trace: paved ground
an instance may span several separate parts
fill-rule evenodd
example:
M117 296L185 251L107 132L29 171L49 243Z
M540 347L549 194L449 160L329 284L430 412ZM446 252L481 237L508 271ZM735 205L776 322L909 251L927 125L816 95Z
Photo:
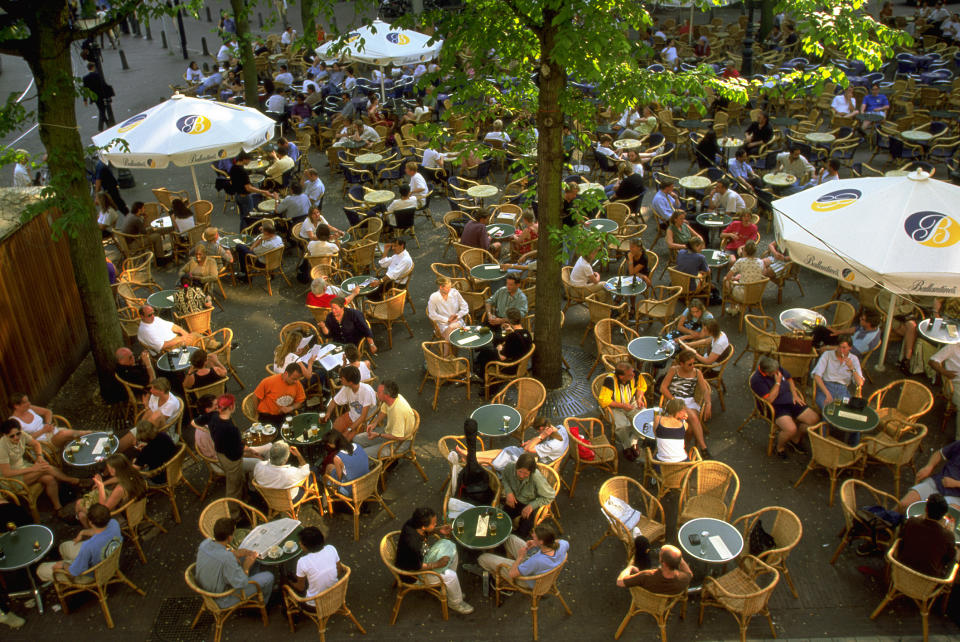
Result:
M429 409L430 396L415 393L423 371L419 342L430 337L430 327L422 311L432 286L428 264L440 260L443 234L421 219L417 224L421 248L411 247L418 269L411 289L419 313L408 315L415 339L396 329L393 348L377 357L378 376L398 379L403 393L424 417L417 451L430 477L426 483L405 463L389 473L385 497L398 519L377 511L362 517L360 542L352 541L352 526L346 517L322 519L308 510L304 521L323 524L344 562L354 568L348 602L370 636L397 638L526 639L530 634L529 605L522 596L509 597L500 608L481 595L479 578L460 573L467 598L477 609L473 615L442 620L437 603L417 595L407 598L396 627L388 624L393 598L389 577L378 558L377 545L383 534L399 528L416 505L439 506L446 465L437 455L436 439L460 431L463 418L482 402L476 395L465 401L463 388L443 388L439 413ZM735 431L749 412L745 381L749 374L746 360L727 370L727 408L709 423L711 453L736 469L742 484L736 516L770 505L786 506L802 517L805 536L789 561L801 597L795 600L784 586L777 588L770 605L780 639L911 639L920 633L919 617L913 605L899 601L873 622L867 618L887 588L879 578L858 572L859 565L879 572L882 561L846 553L835 566L828 565L842 521L839 506L826 507L827 476L813 473L798 490L792 487L807 461L798 455L785 462L765 457L766 438L758 424ZM49 639L67 628L81 636L109 640L200 640L213 638L209 617L194 632L187 629L197 605L181 579L200 539L196 524L202 506L188 490L177 495L184 523L175 526L165 501L152 502L151 511L170 531L149 540L148 565L143 567L130 549L123 553L122 568L148 594L141 598L123 587L111 591L110 603L117 626L108 632L94 600L73 600L73 615L49 611L42 618L21 603L15 608L29 620L21 632L4 631L3 640ZM604 476L587 471L572 499L562 492L558 503L565 535L572 543L571 560L559 582L574 615L566 618L556 600L545 600L540 611L540 635L567 639L612 636L629 603L628 594L613 583L624 562L621 546L611 539L592 552L589 547L605 529L595 495ZM239 395L252 391L271 357L279 328L290 321L310 319L302 307L306 286L275 284L274 297L267 297L260 283L229 289L224 311L215 313L214 325L232 327L240 344L233 357L247 388L242 391L232 382L228 389ZM122 72L115 52L105 51L105 72L118 91L115 109L118 120L142 110L166 95L166 84L179 78L184 66L181 56L161 50L156 23L152 42L125 36L122 43L132 70ZM111 423L112 411L101 404L92 387L92 363L87 359L51 405L83 428ZM736 638L734 618L717 610L707 611L702 627L697 625L698 600L693 599L685 620L672 617L668 632L673 639L722 640ZM595 351L592 345L578 346L588 315L576 307L569 312L561 340L577 384L583 384ZM789 285L781 307L770 289L764 301L767 314L775 317L784 306L815 305L828 300L834 284L812 273L804 273L805 297ZM148 199L150 187L189 187L189 172L173 169L162 173L136 172L137 187L124 193L125 200ZM311 158L329 188L326 213L336 225L344 223L338 204L340 181L326 173L326 160L316 153ZM4 56L0 90L15 91L29 82L23 64ZM241 616L228 622L224 638L234 640L260 635L265 631L256 618ZM239 225L234 214L221 214L210 176L204 175L201 190L215 202L214 224L232 231ZM948 437L937 431L942 405L939 401L927 419L932 432L920 456L923 460ZM185 20L190 47L198 50L201 35L213 43L209 23ZM653 640L657 632L650 618L638 615L627 634ZM942 639L957 635L958 627L936 614L931 620L931 632ZM334 640L358 635L345 619L334 618L329 631ZM78 107L84 139L95 133L95 109ZM892 493L892 476L886 471L870 469L865 479ZM272 609L269 635L284 635L287 630L282 612ZM728 316L721 322L740 352L746 341ZM765 621L755 621L748 633L751 639L770 636ZM675 504L668 500L669 541L675 541ZM175 271L171 266L157 274L161 284L173 284ZM316 634L301 622L295 637L309 640ZM197 467L187 469L188 478L200 482L206 474ZM39 151L35 133L17 145ZM583 403L586 415L596 412L591 399L574 399L571 403ZM75 529L57 523L58 540L72 535ZM623 462L622 473L639 476L640 466ZM687 159L674 163L672 174L686 175ZM353 19L350 6L337 10L344 24ZM876 386L888 382L891 371L875 376ZM437 218L447 207L436 202L433 210ZM386 336L377 331L378 344L386 346ZM48 591L48 605L56 600Z

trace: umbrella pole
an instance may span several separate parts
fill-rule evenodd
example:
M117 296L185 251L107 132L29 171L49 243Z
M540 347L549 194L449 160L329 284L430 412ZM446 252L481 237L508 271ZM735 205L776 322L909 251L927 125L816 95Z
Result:
M895 308L896 296L891 291L890 296L890 300L886 314L886 318L883 335L881 350L878 363L876 368L878 372L883 372L885 368L884 365L889 342L889 337L892 327L893 315Z
M691 2L690 14L689 19L688 44L692 44L693 27L694 11L695 5Z
M201 200L200 190L199 189L198 182L195 170L195 166L190 166L193 183L198 201Z
M381 73L380 78L381 100L381 104L385 104L385 90L384 69L383 65L379 67Z

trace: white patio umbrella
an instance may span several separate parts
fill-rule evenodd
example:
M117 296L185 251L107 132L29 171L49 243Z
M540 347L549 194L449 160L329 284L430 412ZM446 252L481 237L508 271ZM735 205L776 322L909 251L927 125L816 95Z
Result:
M403 65L429 61L439 54L443 41L439 39L428 45L431 36L414 31L392 26L380 20L376 20L370 25L364 26L347 34L341 39L325 43L316 48L316 53L324 59L333 60L339 59L377 66L381 72L381 99L385 100L384 77L384 68L393 65ZM348 43L335 55L329 52L340 41Z
M777 239L797 264L861 287L880 286L896 295L960 296L960 187L931 178L926 172L916 171L906 176L849 179L828 182L773 202ZM879 363L882 367L886 353L896 297L891 295Z
M274 135L276 122L256 109L209 100L187 97L177 93L169 99L94 136L92 140L100 149L101 158L121 168L164 169L171 163L177 166L189 166L198 200L200 195L194 166L236 156L241 150L250 151L269 141Z

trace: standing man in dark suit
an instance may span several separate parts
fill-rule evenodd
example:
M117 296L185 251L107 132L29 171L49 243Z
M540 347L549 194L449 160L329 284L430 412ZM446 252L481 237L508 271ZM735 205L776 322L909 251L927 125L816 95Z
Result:
M94 101L98 110L98 130L102 130L115 124L112 108L112 98L114 94L113 88L107 84L102 75L98 71L94 62L88 62L87 66L88 72L82 79L83 86L95 95ZM88 99L85 97L84 102L86 103Z

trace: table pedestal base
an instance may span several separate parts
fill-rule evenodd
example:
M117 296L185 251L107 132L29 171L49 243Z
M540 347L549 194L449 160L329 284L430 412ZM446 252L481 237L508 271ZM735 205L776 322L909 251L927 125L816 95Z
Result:
M44 615L44 608L39 588L36 583L36 581L30 568L29 567L24 570L28 578L31 589L17 592L12 592L8 593L8 598L20 598L32 596L35 602L39 615Z

